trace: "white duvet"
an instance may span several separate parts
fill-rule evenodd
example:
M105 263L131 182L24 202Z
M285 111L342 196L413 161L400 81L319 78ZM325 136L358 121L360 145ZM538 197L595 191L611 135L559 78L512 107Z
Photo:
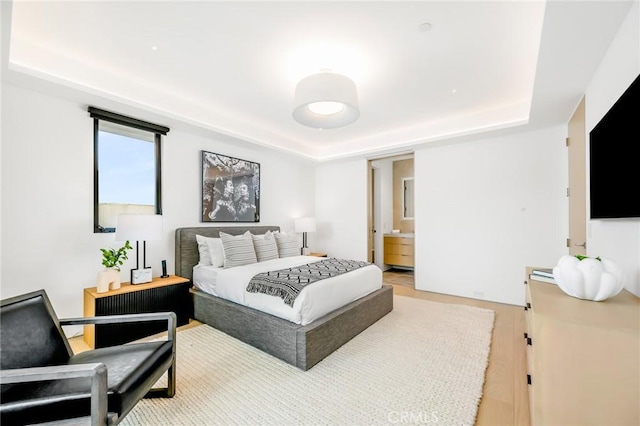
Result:
M321 280L305 287L295 300L293 307L286 305L280 297L258 293L248 293L246 288L251 278L259 273L297 266L322 260L321 258L310 256L296 256L282 258L231 268L220 268L198 265L193 268L193 282L195 287L203 291L239 304L259 310L301 325L305 325L382 287L382 271L375 265L369 265L338 276Z

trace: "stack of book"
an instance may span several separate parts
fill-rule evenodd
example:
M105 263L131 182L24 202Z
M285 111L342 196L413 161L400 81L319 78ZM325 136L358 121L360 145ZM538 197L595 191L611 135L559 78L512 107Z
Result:
M533 280L556 284L553 274L552 269L548 268L535 268L530 275L529 278Z

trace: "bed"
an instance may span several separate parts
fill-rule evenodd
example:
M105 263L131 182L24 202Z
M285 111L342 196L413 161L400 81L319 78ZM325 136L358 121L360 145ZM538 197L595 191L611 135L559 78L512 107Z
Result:
M393 294L391 286L383 285L377 289L308 323L303 320L299 323L232 301L219 297L195 287L190 290L193 301L193 318L209 325L303 370L307 370L313 366L388 313L393 309ZM199 263L199 253L196 235L215 238L219 237L220 231L234 235L240 235L248 230L255 235L263 234L269 231L280 231L278 226L249 226L247 227L201 227L177 228L175 234L175 263L176 275L193 280L194 267ZM355 271L344 274L347 276Z

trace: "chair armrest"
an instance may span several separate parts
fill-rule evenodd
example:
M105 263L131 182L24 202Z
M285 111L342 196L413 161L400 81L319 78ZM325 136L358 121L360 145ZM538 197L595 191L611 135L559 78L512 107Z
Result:
M134 314L112 315L89 317L85 317L62 319L59 320L62 326L75 325L100 324L127 323L130 322L143 322L163 320L167 320L168 341L175 341L177 318L174 312L160 312L158 313L146 313Z
M52 380L57 380L88 377L91 377L91 426L100 426L107 425L115 420L107 418L107 369L104 363L92 363L90 364L64 365L57 366L39 367L0 370L0 385Z

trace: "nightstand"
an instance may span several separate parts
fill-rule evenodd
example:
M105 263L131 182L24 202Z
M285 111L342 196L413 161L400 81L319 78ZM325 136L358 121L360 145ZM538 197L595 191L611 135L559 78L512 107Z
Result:
M173 275L166 278L156 277L149 283L134 285L127 282L122 284L119 289L98 294L96 287L84 288L84 307L83 312L85 317L108 315L161 312L174 312L177 317L177 326L188 324L192 313L192 304L189 292L191 284L188 279ZM92 325L84 326L84 334L83 339L90 348L98 348L116 345L128 342L152 335L166 330L166 321L159 322L100 325Z
M325 253L315 252L311 252L307 255L311 256L320 257L327 257L329 256Z

